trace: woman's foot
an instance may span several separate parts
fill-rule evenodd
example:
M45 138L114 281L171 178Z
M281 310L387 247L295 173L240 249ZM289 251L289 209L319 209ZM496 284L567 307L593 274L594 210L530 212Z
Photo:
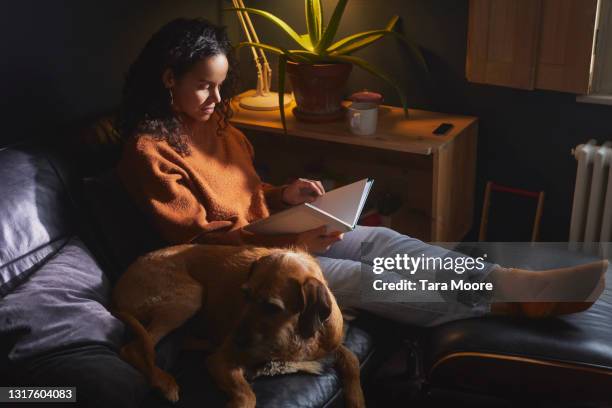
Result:
M491 309L491 314L502 315L522 316L532 318L539 318L579 312L588 309L602 293L605 287L605 272L608 267L608 261L604 260L572 267L536 271L513 268L497 268L492 271L490 279L494 284L495 294Z

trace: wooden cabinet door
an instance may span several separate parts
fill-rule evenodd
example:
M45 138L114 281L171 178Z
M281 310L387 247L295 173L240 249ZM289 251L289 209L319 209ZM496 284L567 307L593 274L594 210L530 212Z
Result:
M591 74L591 61L597 6L597 0L470 0L466 72L468 81L526 89L544 89L583 94L588 93Z
M539 23L541 16L541 0L470 0L468 36L468 47L466 65L467 79L472 82L498 85L526 89L533 89L535 82L535 67L538 45Z
M584 94L588 93L589 85L591 61L597 0L543 0L539 53L537 61L536 88Z

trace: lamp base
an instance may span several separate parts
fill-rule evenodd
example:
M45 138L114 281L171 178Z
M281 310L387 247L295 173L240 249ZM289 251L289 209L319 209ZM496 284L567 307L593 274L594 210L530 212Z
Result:
M265 95L256 96L256 90L250 90L238 95L239 106L245 109L260 111L270 111L279 109L278 98L278 93L274 92L269 92ZM284 105L287 106L292 103L293 99L292 94L287 94L286 92L284 99Z

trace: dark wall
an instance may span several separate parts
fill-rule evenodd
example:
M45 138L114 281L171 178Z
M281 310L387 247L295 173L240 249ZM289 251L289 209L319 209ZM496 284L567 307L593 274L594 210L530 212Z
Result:
M115 0L93 1L63 0L49 1L27 0L16 2L4 2L0 16L1 55L0 70L2 81L2 109L4 128L0 136L0 146L36 135L43 138L56 137L56 131L87 116L116 107L119 101L124 76L129 66L152 33L169 20L180 16L191 17L201 16L218 21L218 4L216 0L203 1L199 0L172 1L162 0Z
M475 227L478 227L484 184L488 180L530 190L545 190L546 198L542 223L542 240L555 241L567 241L576 164L570 153L571 148L591 138L602 140L612 138L612 106L575 103L575 95L545 91L524 91L492 86L469 84L465 79L465 60L467 40L468 0L351 0L348 4L339 36L382 27L395 13L401 17L401 30L422 47L431 71L429 80L417 73L407 53L391 39L385 39L355 54L382 68L401 83L408 95L410 107L446 112L474 115L480 118L479 147L477 169L478 177ZM513 198L499 201L500 195L491 211L506 216L498 217L496 227L491 223L492 235L497 239L529 239L533 206L520 211ZM305 32L303 1L251 1L246 3L263 8L285 19L301 33ZM399 105L399 99L385 83L355 68L351 76L346 92L353 92L364 87L381 91L389 104ZM291 41L284 41L284 34L258 17L253 17L262 41L283 41L285 46L295 48ZM254 79L252 66L243 63L243 77ZM324 0L323 4L329 18L336 1ZM225 22L235 24L235 16L225 16ZM516 230L527 231L527 235L515 235ZM250 58L244 50L241 57ZM475 239L476 235L472 233L469 239Z

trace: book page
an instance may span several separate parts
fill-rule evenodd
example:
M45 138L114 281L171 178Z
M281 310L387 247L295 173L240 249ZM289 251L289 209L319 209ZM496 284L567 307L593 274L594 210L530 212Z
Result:
M303 204L275 214L267 218L259 220L245 227L247 231L260 234L272 234L299 233L319 227L323 226L327 226L327 232L337 231L346 232L350 230L349 226L322 213L315 208L310 208Z
M334 216L349 225L354 226L356 219L361 211L365 202L371 181L367 179L363 179L359 181L327 192L309 205L320 209Z

